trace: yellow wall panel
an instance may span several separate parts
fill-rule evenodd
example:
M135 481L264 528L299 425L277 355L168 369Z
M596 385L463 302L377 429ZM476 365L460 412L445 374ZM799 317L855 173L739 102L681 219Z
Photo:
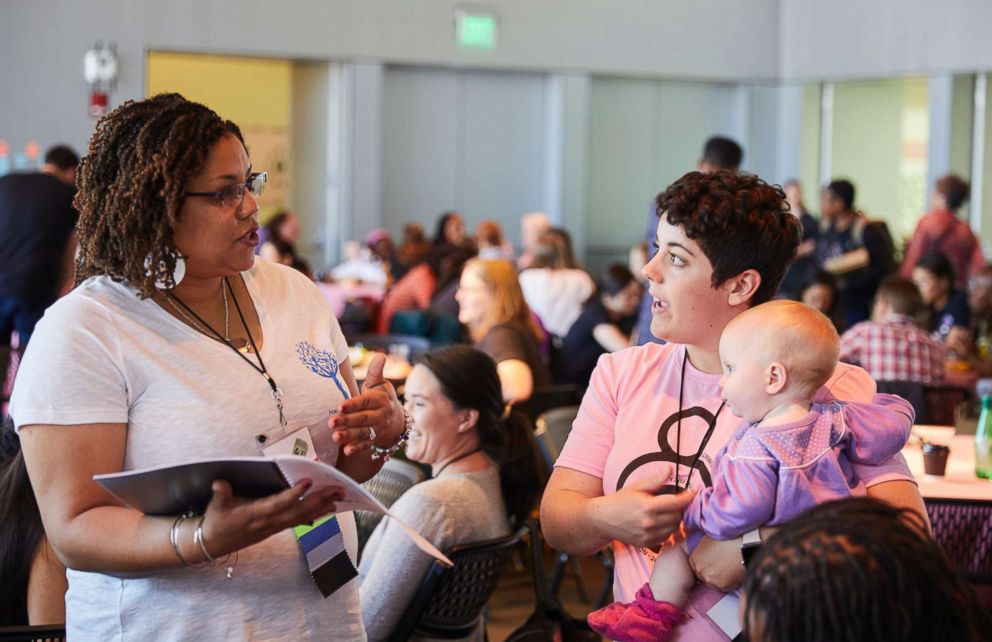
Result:
M149 52L147 60L147 95L165 92L179 92L188 98L205 104L225 118L232 120L242 126L256 125L289 128L291 115L291 83L292 61L257 58L245 58L162 52Z

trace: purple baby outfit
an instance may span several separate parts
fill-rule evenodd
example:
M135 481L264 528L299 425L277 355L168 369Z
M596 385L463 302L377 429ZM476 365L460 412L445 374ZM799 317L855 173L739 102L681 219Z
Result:
M713 485L699 493L685 510L683 518L690 535L688 542L691 551L703 534L719 540L733 539L760 526L786 523L816 504L853 495L865 495L865 485L852 469L851 464L877 465L900 451L906 444L915 415L909 403L895 395L877 394L870 404L832 401L824 404L814 403L806 417L792 423L769 427L745 423L716 457Z

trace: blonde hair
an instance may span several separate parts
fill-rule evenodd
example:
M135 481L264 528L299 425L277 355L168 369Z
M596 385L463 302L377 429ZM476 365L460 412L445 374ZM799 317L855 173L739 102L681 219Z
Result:
M831 320L816 309L800 302L788 300L774 300L751 308L737 316L731 323L748 323L757 350L763 350L766 357L771 361L779 361L786 367L789 379L799 392L811 398L819 388L827 382L835 370L839 355L839 336Z
M510 262L503 260L489 260L475 258L465 264L463 272L469 273L483 282L490 292L490 304L484 316L479 333L482 337L494 326L513 321L523 324L534 336L539 343L544 339L543 333L537 325L525 300L520 286L516 270Z

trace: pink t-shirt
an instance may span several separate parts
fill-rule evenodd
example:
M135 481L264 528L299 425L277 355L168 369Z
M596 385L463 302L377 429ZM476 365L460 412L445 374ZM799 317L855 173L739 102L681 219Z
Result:
M662 492L675 492L676 461L678 462L679 486L697 490L710 486L714 458L735 432L741 420L725 408L719 414L711 437L699 452L709 425L721 405L719 375L701 372L685 360L681 431L681 440L678 434L680 376L686 347L670 343L663 345L649 344L601 356L566 444L555 465L602 478L604 495L609 495L635 481L647 478L661 478L668 484ZM615 568L614 599L621 602L631 602L637 590L649 580L655 556L650 550L614 541ZM728 640L727 636L704 615L724 594L700 583L692 592L686 611L692 616L678 631L675 640ZM840 363L832 378L817 395L817 402L835 398L852 401L870 401L876 385L864 370ZM880 466L854 466L857 473L868 487L885 481L914 479L900 454ZM688 475L698 453L698 463Z

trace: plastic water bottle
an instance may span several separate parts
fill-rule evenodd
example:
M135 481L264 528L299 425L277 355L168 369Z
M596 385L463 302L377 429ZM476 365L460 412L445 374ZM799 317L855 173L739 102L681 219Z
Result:
M992 480L992 379L982 379L977 382L976 391L981 399L981 409L975 435L975 468L977 477Z

